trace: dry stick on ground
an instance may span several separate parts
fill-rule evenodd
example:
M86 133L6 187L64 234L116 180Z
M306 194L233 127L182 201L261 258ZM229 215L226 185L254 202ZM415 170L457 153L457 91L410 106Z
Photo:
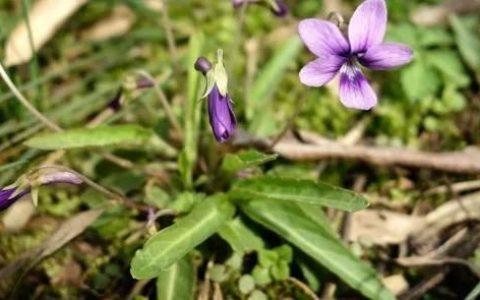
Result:
M311 290L308 285L307 285L301 281L293 277L289 277L287 280L291 282L300 289L313 300L320 300L320 298L318 298L314 291Z
M438 153L389 147L382 147L358 145L345 145L344 143L328 140L311 144L300 143L299 141L283 139L273 147L273 151L289 159L302 161L317 160L332 158L355 159L376 165L385 166L399 165L411 167L426 168L458 173L480 173L480 150L449 152Z
M408 300L419 299L426 293L444 280L449 272L450 272L451 268L447 266L439 269L426 279L399 297L399 299L404 300ZM480 242L480 226L473 226L469 231L470 234L466 235L463 243L453 243L449 252L450 257L450 261L443 261L446 263L451 263L451 257L457 258L454 263L459 263L458 258L464 258L469 257L478 246ZM479 276L476 266L472 271ZM457 246L452 246L455 244Z
M392 166L396 165L419 168L425 168L456 173L467 173L480 174L480 150L461 151L449 152L432 152L415 150L400 148L358 145L348 145L341 142L329 140L312 133L298 132L299 139L294 139L290 137L284 137L273 147L272 151L286 158L297 161L317 161L327 159L347 159L358 160L375 165L382 166ZM256 137L239 130L231 144L236 147L255 147L259 149L268 151L271 144L271 140Z
M428 26L432 26L439 25L447 21L448 16L452 14L470 13L476 10L480 9L480 0L451 0L440 4L434 5L430 5L422 6L411 13L411 18L414 23L418 25Z

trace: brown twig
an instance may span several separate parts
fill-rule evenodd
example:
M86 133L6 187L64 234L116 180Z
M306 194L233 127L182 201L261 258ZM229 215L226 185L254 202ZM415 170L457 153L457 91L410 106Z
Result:
M383 147L359 145L346 145L340 142L326 140L322 143L310 144L301 143L295 140L285 140L279 142L273 149L273 151L289 159L302 161L319 160L331 158L352 159L362 161L376 165L385 166L401 165L409 167L426 168L457 173L480 173L480 151L470 151L444 152L438 153L407 149L403 148Z
M293 277L289 277L287 280L291 282L296 286L299 288L312 299L315 300L320 300L320 299L306 284L299 280Z

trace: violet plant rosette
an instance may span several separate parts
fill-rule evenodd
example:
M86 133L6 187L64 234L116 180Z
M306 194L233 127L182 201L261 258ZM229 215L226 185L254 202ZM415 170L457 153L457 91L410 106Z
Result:
M408 63L412 60L413 52L408 46L396 43L383 42L387 24L387 8L384 0L365 0L354 12L348 27L348 35L344 36L338 27L329 21L314 19L306 19L301 21L298 26L299 35L307 48L318 57L303 67L299 73L300 81L307 86L320 87L332 80L336 74L340 73L339 97L344 106L357 109L368 110L377 104L377 96L362 72L361 66L374 70L385 70L399 67Z
M40 169L21 177L13 184L0 189L0 211L6 209L19 200L28 194L32 194L32 200L36 206L37 201L38 189L40 186L63 183L77 185L82 184L83 180L76 174L71 172L66 171L42 172L44 169Z
M206 90L204 97L206 96L208 103L207 107L210 125L214 136L218 142L223 143L229 140L235 132L237 123L235 115L233 111L231 98L228 93L227 87L228 83L228 79L226 71L223 64L223 51L218 49L217 56L217 61L214 66L204 57L198 58L195 64L195 69L203 73L206 79Z

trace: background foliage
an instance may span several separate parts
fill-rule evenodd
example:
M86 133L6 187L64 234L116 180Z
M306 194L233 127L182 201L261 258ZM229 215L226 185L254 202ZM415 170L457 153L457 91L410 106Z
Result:
M439 152L459 150L478 151L480 124L480 21L477 6L459 11L440 0L387 1L390 19L387 40L405 43L414 48L415 58L411 64L394 72L368 74L379 95L380 105L368 113L345 109L337 99L335 85L312 90L300 84L297 71L312 57L297 38L296 25L299 19L315 16L325 18L333 7L348 17L360 1L287 0L291 11L287 19L276 18L266 7L251 5L246 11L234 10L230 1L177 0L173 1L102 0L89 1L75 12L28 62L7 69L15 84L43 114L66 130L53 134L27 112L5 85L0 86L0 183L3 187L15 181L21 174L45 162L73 168L108 190L107 194L89 185L71 188L42 188L37 208L21 202L4 213L0 239L0 299L10 295L19 299L194 299L313 299L320 296L342 299L391 299L398 295L406 299L457 299L466 297L478 282L478 191L478 174L457 174L424 168L372 165L361 160L345 160L338 157L311 161L291 159L251 140L277 137L289 124L295 133L307 132L351 146L355 144ZM215 142L208 126L204 102L199 101L203 86L202 76L191 67L200 54L213 59L218 48L223 48L229 77L229 89L246 143L236 139L235 145L220 145ZM4 1L0 1L0 40L5 46L16 25L26 20L32 0ZM364 226L350 213L366 208L366 213L382 210L385 223L374 223L383 230L364 240L347 231ZM464 197L470 216L445 225L434 213ZM467 232L473 245L452 247L441 257L429 256L462 230ZM121 86L124 90L121 109L113 112L108 106ZM441 228L429 240L414 232L415 223L420 228ZM386 243L377 240L397 238L386 224L408 231L405 238ZM157 87L137 90L135 81L152 76ZM446 17L435 15L424 6L446 7ZM131 22L112 36L120 25L112 23L113 17ZM421 263L398 261L400 257L423 257ZM107 36L95 37L94 30L106 25ZM460 259L462 263L450 265L445 257ZM172 115L165 114L164 101L169 101ZM432 257L436 263L425 262L425 257ZM6 48L0 50L1 58L6 57ZM397 218L408 218L407 225Z

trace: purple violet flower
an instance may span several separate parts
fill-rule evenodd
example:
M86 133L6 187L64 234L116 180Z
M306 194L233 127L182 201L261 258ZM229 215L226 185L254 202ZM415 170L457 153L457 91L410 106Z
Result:
M4 188L0 188L0 211L3 210L7 209L9 207L18 200L30 192L29 188L22 189L21 191L17 191L18 187L6 187Z
M232 137L235 132L237 121L232 106L232 101L227 91L228 79L227 73L223 65L223 51L218 49L217 56L217 61L214 66L206 57L199 57L196 61L194 66L196 70L200 72L205 76L206 82L206 91L203 97L207 96L209 122L216 140L221 143L228 141Z
M209 121L214 135L217 141L221 143L228 141L233 135L235 131L236 125L236 118L233 111L230 97L228 94L222 95L219 90L216 83L213 88L208 95L208 109Z
M24 179L19 181L23 184L15 184L8 186L4 188L0 188L0 211L6 209L18 200L30 193L36 187L43 185L47 185L61 183L65 183L77 185L83 183L83 180L77 175L73 173L65 171L60 171L56 172L52 172L44 174L34 174L34 180ZM26 177L32 177L32 175Z
M377 105L377 96L360 69L360 65L373 70L384 70L398 67L410 62L413 56L412 50L405 45L394 43L384 43L383 39L385 34L387 22L387 12L385 0L366 0L356 9L350 21L348 29L348 39L343 35L338 27L327 21L316 19L306 19L301 21L298 27L299 35L308 49L318 57L303 67L299 74L300 81L307 86L320 87L329 82L336 74L340 72L340 82L339 97L344 106L357 109L368 110Z

